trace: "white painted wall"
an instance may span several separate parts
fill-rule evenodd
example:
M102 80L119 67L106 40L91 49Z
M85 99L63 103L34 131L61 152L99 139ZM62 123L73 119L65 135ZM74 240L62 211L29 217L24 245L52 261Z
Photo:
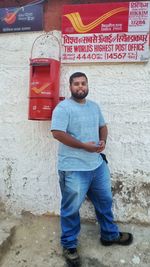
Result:
M50 122L46 121L28 121L28 99L29 77L29 59L32 45L36 37L43 33L27 33L5 34L0 34L0 148L0 198L12 212L17 213L24 211L30 211L35 214L52 213L59 214L60 196L56 166L57 156L57 141L53 140L51 133L49 131ZM68 83L68 79L71 74L76 71L82 71L86 73L89 78L90 91L89 98L98 102L108 123L109 135L106 151L112 176L112 180L114 196L114 211L116 219L121 221L150 222L150 150L150 63L131 64L119 64L114 63L110 64L64 65L61 70L61 78L60 95L69 97ZM90 202L86 202L82 208L82 216L92 218L94 215ZM59 32L54 32L55 36L59 37ZM55 54L53 50L51 54Z

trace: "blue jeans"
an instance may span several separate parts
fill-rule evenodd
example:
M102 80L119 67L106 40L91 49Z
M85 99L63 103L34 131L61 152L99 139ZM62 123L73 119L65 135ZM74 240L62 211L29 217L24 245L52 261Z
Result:
M60 186L62 195L61 208L61 228L62 232L61 237L61 243L63 247L69 248L73 248L77 246L77 239L80 229L80 221L79 210L86 196L90 199L94 206L97 218L100 225L100 233L102 238L106 240L111 240L116 239L119 235L119 231L118 226L114 223L113 219L112 206L112 198L110 177L110 173L107 165L105 161L96 169L91 171L59 171L60 181Z

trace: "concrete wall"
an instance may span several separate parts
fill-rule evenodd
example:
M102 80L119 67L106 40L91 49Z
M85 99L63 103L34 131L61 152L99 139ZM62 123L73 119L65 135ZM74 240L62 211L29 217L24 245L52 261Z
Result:
M30 211L35 214L52 213L59 214L60 194L56 170L57 152L58 143L53 139L49 130L50 122L46 121L28 121L29 56L34 39L42 33L17 33L15 34L7 34L1 35L0 54L0 60L1 64L0 69L0 136L0 197L8 209L15 213L19 213L23 211ZM122 221L129 221L131 220L148 223L150 222L150 150L150 63L131 64L118 64L113 64L62 65L61 72L61 78L60 95L69 97L68 82L69 75L76 71L82 71L86 73L89 78L90 91L89 98L98 102L102 108L106 121L108 122L109 134L106 151L112 176L112 181L114 197L114 211L116 219ZM93 218L95 216L90 203L86 201L82 208L81 212L83 217ZM54 35L60 38L60 32L54 31Z

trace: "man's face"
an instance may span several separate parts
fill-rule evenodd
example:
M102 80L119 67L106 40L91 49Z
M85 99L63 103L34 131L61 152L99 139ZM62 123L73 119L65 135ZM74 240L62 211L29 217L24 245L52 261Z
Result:
M79 99L84 99L88 94L88 83L86 77L82 76L81 77L77 77L73 79L71 86L70 84L70 89L72 96L76 99L81 100Z

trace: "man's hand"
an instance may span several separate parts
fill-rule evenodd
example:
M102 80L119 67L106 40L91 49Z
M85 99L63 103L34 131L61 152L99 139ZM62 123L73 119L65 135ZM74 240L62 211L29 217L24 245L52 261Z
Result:
M106 142L104 140L100 140L99 145L99 153L103 151L105 148Z
M91 141L92 142L88 142L84 143L84 145L83 149L84 149L89 152L93 152L100 153L103 149L104 151L104 147L103 142L104 142L105 145L105 142L103 140L102 144L101 142L97 145L95 142Z

